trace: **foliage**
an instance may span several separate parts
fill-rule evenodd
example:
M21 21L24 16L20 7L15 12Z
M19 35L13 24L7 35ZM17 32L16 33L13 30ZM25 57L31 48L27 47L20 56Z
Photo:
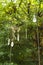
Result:
M42 56L43 58L43 50L42 52L43 48L43 42L42 44L43 40L42 42L43 38L43 1L42 0L38 1L40 0L18 0L14 3L15 2L11 0L9 3L8 0L0 0L0 65L4 65L2 64L7 65L38 65L38 51L37 36L37 23L38 22L39 33L40 35L40 53L41 59L40 57L41 61L43 61ZM10 45L8 47L8 41L9 37L11 40L11 42L13 38L14 46L12 49ZM17 38L17 34L20 27L19 36L20 34L20 39L18 42L17 39L15 39L15 36ZM35 13L37 20L37 22L35 22L34 24L33 20L33 16ZM27 31L27 40L26 37L26 29ZM43 62L41 62L41 65L43 64ZM11 48L11 52L10 51ZM11 53L11 55L9 54ZM11 62L10 60L11 58Z

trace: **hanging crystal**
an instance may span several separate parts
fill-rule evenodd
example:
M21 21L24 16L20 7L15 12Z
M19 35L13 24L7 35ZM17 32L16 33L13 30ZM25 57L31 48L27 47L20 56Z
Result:
M14 46L14 42L12 40L11 45L12 48Z
M33 15L33 22L36 22L36 17L37 16Z
M10 45L10 39L8 39L8 45Z

